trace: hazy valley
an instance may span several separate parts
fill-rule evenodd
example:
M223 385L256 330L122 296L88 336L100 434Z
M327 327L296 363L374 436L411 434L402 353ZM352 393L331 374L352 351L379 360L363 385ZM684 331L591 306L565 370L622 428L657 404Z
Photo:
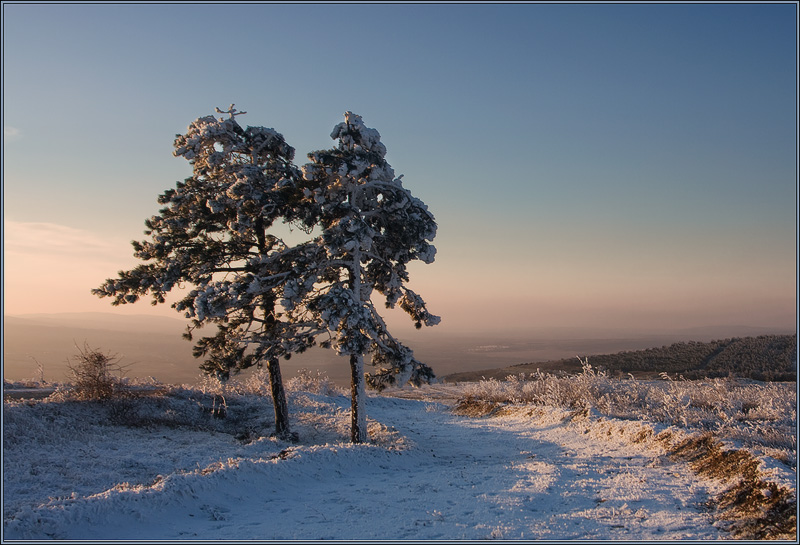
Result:
M3 372L5 380L44 379L49 382L61 382L68 378L67 359L76 354L76 346L88 345L120 356L130 378L151 376L162 382L194 384L200 378L199 361L191 356L191 343L180 338L188 322L177 318L133 314L127 315L108 313L66 313L4 316ZM508 333L442 333L432 330L399 335L415 352L417 357L431 366L439 378L452 374L504 368L522 364L566 360L565 368L575 368L577 357L641 350L684 341L705 342L720 338L769 334L792 334L796 332L730 326L726 327L671 331L661 334L571 329L567 328ZM332 351L316 348L281 364L287 377L292 377L302 368L323 370L337 385L349 384L349 365Z
M193 384L200 378L199 361L191 356L191 343L180 338L188 322L175 318L132 314L126 315L107 313L66 313L3 316L3 376L7 380L44 379L49 382L61 382L68 378L67 359L76 354L76 347L86 343L107 353L118 354L127 368L126 376L141 378L151 376L164 383ZM580 368L576 357L642 350L685 341L706 342L722 338L768 334L793 334L795 331L781 331L744 327L720 327L667 332L663 334L557 329L508 334L459 334L431 332L411 332L405 339L420 360L431 366L438 377L447 375L503 368L525 364L563 360L566 369ZM332 351L315 348L281 364L288 378L303 368L323 370L337 385L349 384L349 365ZM527 368L513 372L533 372Z

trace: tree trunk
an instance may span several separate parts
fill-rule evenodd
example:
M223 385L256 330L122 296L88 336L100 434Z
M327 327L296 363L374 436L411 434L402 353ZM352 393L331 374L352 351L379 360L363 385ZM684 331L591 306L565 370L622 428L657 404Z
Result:
M294 438L290 431L288 407L279 364L278 359L270 359L267 364L275 415L276 437L286 440Z
M366 420L366 396L363 355L355 354L350 356L351 373L351 439L353 443L363 443L368 441L367 425Z

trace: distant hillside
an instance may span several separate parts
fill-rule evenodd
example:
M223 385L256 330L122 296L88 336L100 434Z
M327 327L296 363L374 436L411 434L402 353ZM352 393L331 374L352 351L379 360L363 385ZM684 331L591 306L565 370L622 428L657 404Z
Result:
M688 379L710 378L731 376L764 381L797 381L797 335L768 335L701 342L681 342L662 347L604 355L588 355L589 362L593 367L605 369L611 374L632 374L638 377L656 376L663 372L682 375ZM536 363L528 363L501 368L464 373L456 373L441 377L443 381L450 382L479 380L483 377L500 379L521 373L531 373L538 369L549 372L562 371L569 373L580 371L580 364L577 358Z

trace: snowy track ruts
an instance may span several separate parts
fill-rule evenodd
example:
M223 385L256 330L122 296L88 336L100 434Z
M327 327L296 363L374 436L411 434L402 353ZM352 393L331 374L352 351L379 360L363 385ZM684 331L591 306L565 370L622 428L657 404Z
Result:
M433 531L421 533L424 539L447 538L476 539L716 539L724 537L702 506L712 492L718 491L717 485L693 474L685 464L670 463L663 457L615 437L596 439L568 426L562 419L539 425L524 413L498 418L473 418L457 416L441 410L415 421L394 424L396 428L417 443L420 457L433 467L425 481L429 492L419 499L429 516L428 524L450 529L439 536Z
M300 445L283 449L281 453L248 451L248 457L228 458L235 451L219 453L219 462L199 472L176 472L144 485L119 486L93 495L59 500L20 510L4 522L4 539L205 539L209 540L336 539L454 540L459 539L619 539L630 540L725 539L701 505L718 490L714 482L700 478L679 462L670 462L651 451L616 438L599 439L557 420L536 422L523 414L478 419L453 415L444 405L428 401L372 396L367 407L370 419L393 428L407 438L408 448L396 450L374 445Z

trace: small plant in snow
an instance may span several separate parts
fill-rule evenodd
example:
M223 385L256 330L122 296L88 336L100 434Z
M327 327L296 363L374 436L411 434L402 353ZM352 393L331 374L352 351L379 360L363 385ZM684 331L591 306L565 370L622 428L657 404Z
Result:
M92 349L85 343L83 348L77 347L78 353L74 356L75 362L68 360L68 364L72 377L72 384L69 390L69 396L79 400L106 400L118 395L125 390L122 378L124 367L119 364L121 358L114 354L106 354L97 349Z

